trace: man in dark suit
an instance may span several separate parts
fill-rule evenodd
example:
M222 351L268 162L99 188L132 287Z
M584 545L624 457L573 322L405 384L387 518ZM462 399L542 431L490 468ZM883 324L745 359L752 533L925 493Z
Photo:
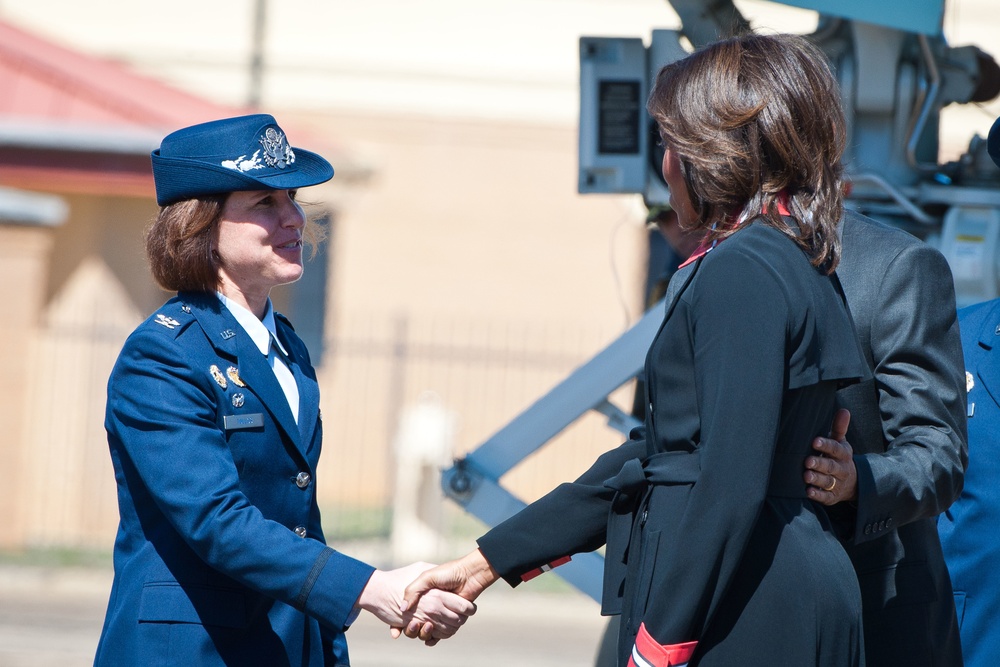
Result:
M1000 543L995 536L1000 516L1000 439L997 435L1000 421L1000 298L965 308L959 312L966 372L967 408L970 449L970 466L961 495L947 511L939 517L937 525L953 586L955 603L958 611L965 663L969 667L991 667L1000 664L1000 634L995 627L1000 616L1000 587L997 583L996 574L1000 561ZM988 148L993 159L1000 167L1000 118L989 133Z
M857 571L864 607L866 656L868 665L948 666L963 664L954 604L934 518L949 507L961 492L967 458L964 377L952 275L944 257L933 248L904 232L847 211L842 228L843 252L838 271L863 349L867 352L874 379L844 388L839 394L840 406L850 411L850 424L843 439L844 424L836 424L831 438L817 439L818 456L808 459L805 477L811 498L828 505Z

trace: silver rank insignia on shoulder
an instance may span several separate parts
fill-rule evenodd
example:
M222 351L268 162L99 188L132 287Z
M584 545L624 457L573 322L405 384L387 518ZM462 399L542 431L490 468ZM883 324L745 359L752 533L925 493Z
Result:
M158 324L166 327L169 329L173 329L180 324L180 322L172 318L161 313L158 313L154 321Z
M233 408L241 408L244 404L245 398L243 393L234 393L231 400Z
M966 379L967 393L972 391L971 390L975 387L974 376L968 371L966 371ZM967 417L971 419L974 415L975 407L975 402L968 402L967 409Z
M238 387L245 387L246 385L239 375L238 370L236 367L231 366L227 368L226 373L227 377Z
M187 314L191 314L191 309L189 305L185 304L181 306L181 310Z
M234 331L230 329L227 329L223 331L222 330L221 335L223 339L227 340L235 336L236 335L235 331Z
M211 375L216 382L222 389L226 389L228 384L226 379L220 370L217 365L210 365L209 371Z

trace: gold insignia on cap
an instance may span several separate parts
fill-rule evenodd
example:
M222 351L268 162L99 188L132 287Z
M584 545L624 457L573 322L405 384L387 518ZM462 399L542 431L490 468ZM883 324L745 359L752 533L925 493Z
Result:
M227 368L226 373L227 377L237 386L241 387L245 387L246 385L239 375L238 368L231 366Z
M222 389L226 389L228 384L226 379L220 370L217 365L210 365L209 371L213 378Z
M975 384L973 376L970 372L966 371L966 377L967 393L970 392L974 388Z

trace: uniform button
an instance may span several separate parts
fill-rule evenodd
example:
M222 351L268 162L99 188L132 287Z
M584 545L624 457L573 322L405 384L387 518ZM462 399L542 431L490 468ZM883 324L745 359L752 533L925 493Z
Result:
M299 489L304 489L310 485L311 481L311 477L308 473L303 471L298 473L295 479L295 482Z
M893 520L890 518L886 520L886 528L891 528L893 523Z
M871 524L867 524L864 529L864 532L866 535L871 533L871 528L872 528Z
M302 538L305 538L307 534L307 529L303 526L298 526L294 528L295 534Z
M885 520L882 520L879 525L879 529L880 531L885 529Z

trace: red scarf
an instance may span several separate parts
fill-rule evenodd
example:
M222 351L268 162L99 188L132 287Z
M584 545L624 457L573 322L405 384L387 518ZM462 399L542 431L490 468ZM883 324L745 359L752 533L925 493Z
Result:
M703 241L687 259L677 267L682 268L694 262L714 248L721 239L716 239L711 242ZM787 206L788 194L784 191L779 193L776 201L777 209L780 215L785 216L791 216ZM766 212L763 208L762 214Z

